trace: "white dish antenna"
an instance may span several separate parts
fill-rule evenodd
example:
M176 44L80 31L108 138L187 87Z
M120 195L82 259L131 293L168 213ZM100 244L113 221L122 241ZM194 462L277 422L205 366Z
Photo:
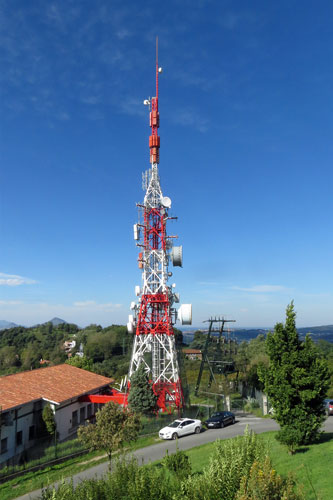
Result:
M164 198L163 196L161 202L163 207L169 209L171 208L171 203L172 205L171 199L169 197L165 196Z
M182 325L191 325L192 323L192 304L182 304L178 310L177 312L177 316Z
M174 267L182 267L183 261L183 255L182 246L174 246L171 251L171 257L172 263Z
M134 331L134 327L133 323L129 322L127 324L127 329L128 333L132 334Z
M135 295L138 296L141 294L141 289L139 285L138 285L136 286L135 287Z
M133 228L134 236L134 240L138 240L140 235L139 231L138 224L134 224Z

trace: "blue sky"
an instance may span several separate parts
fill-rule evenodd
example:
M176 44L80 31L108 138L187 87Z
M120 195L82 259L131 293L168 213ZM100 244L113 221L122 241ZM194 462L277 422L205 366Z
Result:
M168 226L184 247L184 269L175 268L173 279L184 303L193 303L193 321L196 326L211 315L221 314L236 320L236 326L269 326L284 319L286 305L294 298L299 327L333 323L332 218L333 47L332 26L333 4L329 1L176 1L60 0L50 1L0 0L0 130L0 234L0 318L30 326L57 316L80 325L126 323L136 284L140 284L140 273L136 266L137 251L132 236L132 225L137 221L136 202L142 202L141 173L149 167L147 108L141 102L154 94L155 35L159 36L159 58L164 70L160 80L161 149L160 171L163 193L172 199L172 214L180 218Z

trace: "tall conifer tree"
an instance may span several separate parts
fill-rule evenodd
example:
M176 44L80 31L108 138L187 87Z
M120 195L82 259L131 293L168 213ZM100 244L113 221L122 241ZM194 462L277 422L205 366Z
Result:
M268 354L270 359L268 368L263 366L259 367L259 376L265 386L265 390L274 409L274 417L280 425L281 429L277 437L280 441L288 445L292 452L297 445L314 442L319 436L320 430L325 417L323 405L323 400L326 395L329 383L329 378L326 360L319 358L314 343L308 334L304 341L300 341L296 327L296 315L293 302L287 306L285 325L277 323L273 333L269 333L266 341Z

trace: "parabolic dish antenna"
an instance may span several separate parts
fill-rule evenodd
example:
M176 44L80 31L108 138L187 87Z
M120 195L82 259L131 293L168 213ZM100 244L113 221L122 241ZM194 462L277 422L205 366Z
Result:
M166 197L162 197L161 204L162 202L163 207L168 209L171 208L171 200L170 198L165 196Z

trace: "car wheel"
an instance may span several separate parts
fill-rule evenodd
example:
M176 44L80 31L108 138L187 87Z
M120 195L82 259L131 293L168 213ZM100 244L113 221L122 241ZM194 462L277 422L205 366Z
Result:
M200 432L200 427L196 427L195 430L195 434L199 434Z
M178 438L178 434L177 433L173 433L172 435L172 439L175 440Z
M222 421L220 425L220 428L224 428L224 422Z

